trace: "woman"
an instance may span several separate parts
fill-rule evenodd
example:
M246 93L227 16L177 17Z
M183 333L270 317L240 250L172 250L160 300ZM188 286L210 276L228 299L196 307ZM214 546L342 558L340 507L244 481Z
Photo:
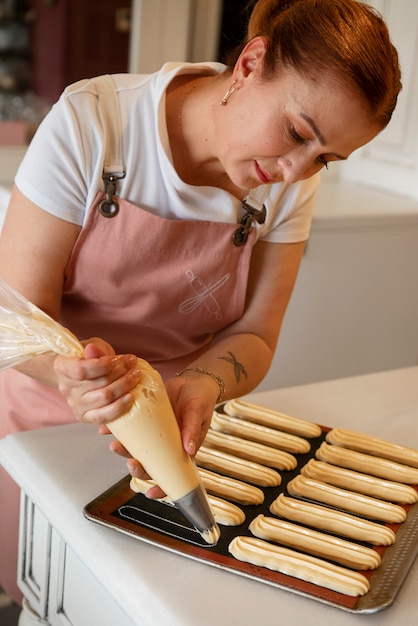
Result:
M351 0L258 0L250 19L247 38L228 67L216 63L167 65L152 76L119 75L112 78L120 111L112 113L106 125L104 101L112 101L112 84L100 93L97 81L82 81L67 89L39 129L18 172L0 243L1 276L30 300L72 330L85 343L85 359L38 357L0 375L2 405L1 434L76 420L103 425L125 412L132 402L130 391L141 377L135 366L135 354L149 361L162 373L181 428L184 449L193 455L204 438L216 402L248 393L268 372L308 235L319 171L333 161L343 160L378 134L389 122L401 86L397 56L381 18L366 6ZM106 140L112 136L121 141L123 166L119 160L113 169L114 179L107 179ZM3 572L1 582L16 599L15 570L7 581ZM127 464L132 475L142 476L142 468L131 458ZM2 478L2 496L12 500L11 487ZM9 562L14 555L10 532L0 546L9 544ZM100 195L105 167L106 196ZM114 441L111 449L124 455L123 449ZM118 198L119 212L115 208L113 191ZM120 115L121 131L114 130Z

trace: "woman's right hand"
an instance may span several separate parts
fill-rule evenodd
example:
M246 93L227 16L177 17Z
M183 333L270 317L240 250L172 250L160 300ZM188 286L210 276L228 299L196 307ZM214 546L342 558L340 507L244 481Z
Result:
M78 421L91 423L99 425L104 424L122 415L131 407L133 400L130 392L140 380L141 374L136 366L137 357L131 354L115 355L113 348L106 342L95 337L85 342L84 358L72 358L57 356L54 362L54 368L57 379L59 391L66 399Z

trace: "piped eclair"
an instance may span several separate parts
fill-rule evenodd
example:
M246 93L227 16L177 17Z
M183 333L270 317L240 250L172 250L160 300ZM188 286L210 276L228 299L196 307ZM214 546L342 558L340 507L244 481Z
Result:
M405 521L406 517L406 513L405 509L395 504L360 494L325 483L302 475L298 475L293 480L288 483L287 488L290 495L309 499L370 519L387 523L401 523Z
M297 461L295 457L289 453L269 446L211 429L210 428L203 443L207 447L212 447L225 452L229 452L243 458L280 470L291 470L297 467Z
M213 495L225 498L238 504L249 505L257 505L264 502L264 492L259 488L253 485L225 476L216 473L202 468L198 468L201 479L207 492Z
M418 450L402 446L365 434L342 428L335 428L326 435L326 440L328 443L383 458L399 463L412 466L418 469Z
M322 560L318 558L303 554L287 548L280 547L262 540L251 537L238 536L233 539L229 545L229 551L236 559L275 571L351 596L360 596L366 594L370 588L370 584L366 577L359 573Z
M196 464L200 467L224 474L233 478L246 481L254 485L265 487L271 487L280 485L281 481L281 477L279 473L272 469L255 462L247 461L239 457L214 449L201 446L195 457Z
M253 421L257 423L302 437L307 438L314 438L321 435L321 429L317 424L264 407L239 399L234 399L225 403L223 410L230 416L243 418L249 421Z
M418 484L418 469L392 461L338 446L323 442L316 452L316 458L336 465L375 476L381 478L412 485Z
M389 527L346 513L336 511L321 505L305 502L280 494L271 504L270 511L273 515L319 529L328 531L347 538L370 543L374 545L390 546L395 542L395 533Z
M381 559L377 551L359 544L289 522L266 516L260 514L250 523L249 528L253 535L264 540L271 541L306 552L314 556L325 558L347 567L358 570L366 570L375 569L381 564Z
M306 439L271 428L235 417L228 416L214 411L211 423L211 427L215 430L230 434L261 443L283 450L292 454L305 453L310 451L311 445Z
M418 501L418 492L411 486L396 482L383 479L314 459L310 459L306 465L302 467L301 474L310 478L316 479L341 488L355 491L359 493L391 502L402 504L412 504Z

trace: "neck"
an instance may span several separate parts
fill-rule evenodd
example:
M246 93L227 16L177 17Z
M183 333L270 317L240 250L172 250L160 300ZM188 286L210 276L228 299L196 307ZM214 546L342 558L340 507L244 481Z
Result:
M241 199L246 195L246 190L237 189L231 182L222 167L213 148L214 137L213 132L214 107L219 105L220 100L225 90L224 82L221 77L210 75L202 76L180 75L172 82L167 90L166 109L167 125L174 166L178 174L184 182L197 186L214 186L225 190Z
M193 122L194 112L196 106L195 97L196 94L201 100L199 90L213 77L207 76L202 76L186 83L183 89L183 98L179 100L178 107L178 129L179 141L181 152L181 162L184 180L192 184L196 184L195 179L196 170L198 165L197 159L196 140L197 130ZM201 124L199 130L205 138L205 125Z

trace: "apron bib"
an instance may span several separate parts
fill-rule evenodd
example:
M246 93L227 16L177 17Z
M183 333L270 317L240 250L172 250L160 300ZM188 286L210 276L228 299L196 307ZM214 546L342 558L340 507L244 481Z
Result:
M132 352L148 361L167 378L189 363L208 347L214 333L240 318L244 310L246 291L254 230L245 245L236 247L231 240L238 225L204 221L170 220L159 217L124 200L119 200L119 213L110 219L103 217L96 208L103 194L99 194L76 244L66 272L61 321L81 339L97 335L109 341L118 353Z

